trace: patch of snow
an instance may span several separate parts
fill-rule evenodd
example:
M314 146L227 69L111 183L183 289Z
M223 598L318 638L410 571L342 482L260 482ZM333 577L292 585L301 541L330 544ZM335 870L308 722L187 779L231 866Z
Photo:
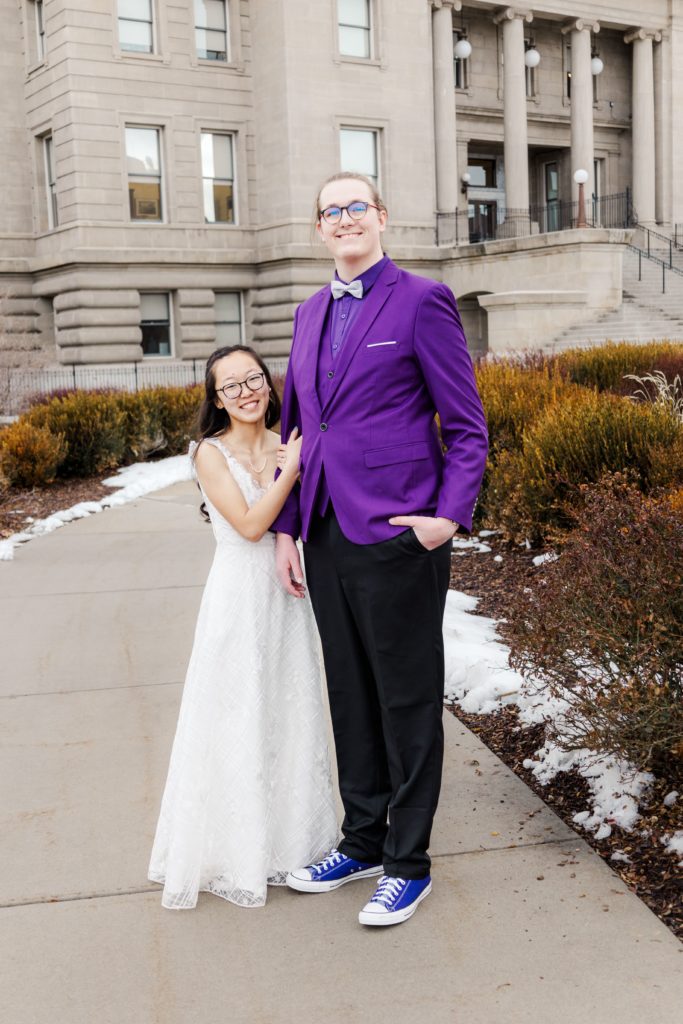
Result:
M683 830L679 830L671 835L664 836L661 840L669 852L678 855L683 858ZM678 862L678 867L683 867L683 859Z
M631 859L624 851L620 850L615 850L610 856L611 861L627 863L631 863Z
M551 552L547 552L540 555L536 556L532 559L533 564L536 566L549 562L552 562L558 560L559 556L557 553Z
M490 546L484 543L479 541L474 537L465 538L455 537L452 542L453 548L457 554L462 555L470 553L486 553L492 550Z
M499 534L502 532L499 530L484 530L479 530L478 535L480 537L485 537L494 536Z
M191 479L191 464L187 455L179 455L153 462L135 464L121 468L115 475L104 480L105 485L117 489L115 494L105 496L102 500L81 502L68 509L59 511L46 518L34 521L24 530L0 541L0 560L13 560L15 547L38 536L48 534L69 522L101 511L109 507L119 506L151 492L162 489L174 483Z
M502 562L503 560L503 556L499 555L495 555L493 560L496 562Z
M668 808L674 806L677 800L679 795L678 791L674 790L666 795L663 800L663 804Z
M454 591L448 591L444 627L446 674L445 694L448 701L457 702L467 713L488 714L508 704L516 704L519 709L519 719L522 727L544 722L560 723L567 708L567 702L550 694L545 686L512 670L509 665L509 649L497 637L495 620L474 614L479 599ZM579 812L573 820L598 838L607 838L615 824L628 832L639 819L638 805L654 780L652 773L635 771L627 761L613 756L601 755L589 749L565 750L552 740L548 740L533 756L524 760L524 767L531 771L540 784L548 784L558 773L574 770L587 781L591 792L590 810Z

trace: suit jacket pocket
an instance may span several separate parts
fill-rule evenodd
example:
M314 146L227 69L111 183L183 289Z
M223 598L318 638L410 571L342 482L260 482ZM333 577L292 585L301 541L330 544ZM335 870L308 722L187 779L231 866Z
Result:
M369 468L373 468L407 462L422 460L430 458L430 443L422 441L366 451L364 455L365 465Z

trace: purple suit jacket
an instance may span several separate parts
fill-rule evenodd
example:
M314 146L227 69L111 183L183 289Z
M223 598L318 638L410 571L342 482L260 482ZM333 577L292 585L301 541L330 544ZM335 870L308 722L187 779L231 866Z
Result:
M325 317L332 296L328 285L298 307L282 408L282 437L286 441L295 425L303 436L301 486L293 491L271 529L307 539L322 467L341 530L350 541L364 545L386 540L406 529L387 522L392 515L448 516L470 531L473 510L485 467L487 451L486 423L454 295L446 285L405 272L389 261L365 299L339 355L326 403L322 406L316 389L316 371ZM438 411L446 454L442 452L434 417Z

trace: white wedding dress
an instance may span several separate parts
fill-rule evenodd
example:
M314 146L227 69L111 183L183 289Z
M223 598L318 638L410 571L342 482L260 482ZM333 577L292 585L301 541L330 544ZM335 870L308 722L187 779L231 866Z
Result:
M285 593L276 578L274 536L268 533L257 543L246 541L221 515L204 495L217 545L201 604L149 869L150 880L164 884L162 905L170 910L195 907L199 891L208 891L241 906L263 906L267 884L284 884L286 872L317 860L334 846L339 835L331 777L322 694L322 673L317 634L309 600L295 599ZM207 439L221 450L249 507L265 492L218 439Z

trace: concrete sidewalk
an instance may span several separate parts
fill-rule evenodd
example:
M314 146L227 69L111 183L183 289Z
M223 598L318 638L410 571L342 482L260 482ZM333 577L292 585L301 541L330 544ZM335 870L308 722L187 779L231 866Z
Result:
M197 490L186 483L73 524L18 549L14 561L0 564L2 679L0 698L2 816L0 834L0 948L3 1024L354 1024L384 1017L394 1024L521 1024L548 1020L556 1024L659 1024L680 1019L683 994L683 947L594 852L468 731L447 713L444 787L434 835L434 893L407 925L382 931L359 927L356 912L374 888L370 879L326 896L306 896L274 888L264 909L244 910L204 893L195 912L162 911L159 888L146 881L146 872L198 605L214 547L211 531L197 516Z

